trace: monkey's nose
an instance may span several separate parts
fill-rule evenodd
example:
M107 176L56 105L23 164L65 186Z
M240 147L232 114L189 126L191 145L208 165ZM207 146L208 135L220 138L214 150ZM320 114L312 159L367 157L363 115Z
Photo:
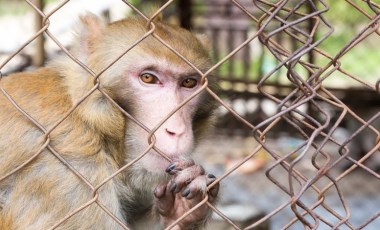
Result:
M174 131L170 130L167 128L165 129L166 131L169 135L170 136L177 136L178 134Z
M177 138L181 136L185 133L187 129L186 124L184 120L181 116L177 115L170 118L170 119L163 124L163 128L169 137L177 137Z

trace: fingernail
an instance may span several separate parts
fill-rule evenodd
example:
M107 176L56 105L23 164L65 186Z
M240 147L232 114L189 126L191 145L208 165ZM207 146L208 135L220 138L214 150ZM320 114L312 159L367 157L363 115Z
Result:
M215 175L211 174L206 175L209 176L207 177L213 179L216 178Z
M177 188L177 184L174 182L172 182L169 188L170 192L172 192Z
M183 198L184 197L187 197L190 193L190 189L188 188L186 188L182 193Z
M166 169L165 171L168 173L172 172L172 169L173 171L176 167L176 164L174 163L173 163L169 164L169 165Z

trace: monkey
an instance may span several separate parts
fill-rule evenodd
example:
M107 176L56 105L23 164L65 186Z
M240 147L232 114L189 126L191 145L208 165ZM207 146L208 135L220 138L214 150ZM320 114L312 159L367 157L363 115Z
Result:
M211 67L209 41L202 35L198 35L177 26L167 24L158 16L148 27L145 18L134 16L107 24L95 15L87 14L81 17L75 43L69 52L79 61L75 62L67 55L63 55L34 71L11 74L0 79L0 230L39 229L162 229L174 224L174 229L198 229L205 225L211 211L206 203L176 224L176 220L206 197L213 204L219 194L219 182L209 189L206 187L217 180L214 175L206 173L203 167L195 163L191 157L197 144L204 136L214 119L215 104L209 94L203 90L178 109L179 105L203 86L201 75L185 61L151 35L146 36L154 25L154 33L182 55L204 73ZM177 109L170 117L163 121L165 117ZM214 85L210 79L208 87ZM133 46L142 37L142 41Z

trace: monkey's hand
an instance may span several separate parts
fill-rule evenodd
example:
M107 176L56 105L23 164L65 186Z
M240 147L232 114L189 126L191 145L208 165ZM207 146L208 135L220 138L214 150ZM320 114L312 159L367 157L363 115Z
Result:
M193 160L183 160L181 161L173 161L165 171L174 177L166 184L162 184L157 186L154 192L155 198L155 202L154 207L160 216L161 223L166 227L170 225L175 221L205 198L207 192L209 202L214 202L217 196L219 189L219 184L214 185L208 192L206 187L217 179L211 174L205 174L205 171L202 166L195 164ZM209 206L206 203L195 210L178 223L173 229L198 229L203 226L210 214Z

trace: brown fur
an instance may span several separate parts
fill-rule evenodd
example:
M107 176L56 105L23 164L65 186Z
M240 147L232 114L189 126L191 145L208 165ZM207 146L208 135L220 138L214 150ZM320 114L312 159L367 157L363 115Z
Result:
M1 92L0 95L0 178L22 164L39 151L42 151L33 161L4 180L0 181L0 230L21 229L47 229L72 212L92 199L92 189L87 185L54 156L52 149L62 157L95 187L117 170L128 161L127 156L134 157L124 142L125 134L129 121L97 90L47 135L17 110ZM23 110L44 127L48 131L60 121L80 98L84 96L93 86L94 77L65 56L46 67L30 73L20 73L5 77L0 82L1 88L5 89ZM146 21L133 18L105 25L91 16L82 18L83 27L79 32L79 41L72 53L97 74L147 31L145 27ZM150 57L169 60L174 65L195 72L168 49L164 47L153 37L149 37L126 55L118 62L100 76L101 88L122 105L124 109L133 112L133 94L123 82L123 68L133 68L133 63ZM152 201L146 201L145 207L139 199L146 199L154 188L143 184L156 179L145 178L146 172L142 169L136 172L128 170L109 181L99 189L99 201L121 220L125 218L124 210L139 212L150 207ZM203 70L209 66L208 53L200 41L187 31L157 22L156 33L196 65ZM93 203L61 224L57 229L120 229L119 225L106 214L97 204ZM194 130L197 138L205 130L201 127L210 119L211 104L204 103L195 117ZM47 140L49 148L42 148Z
M35 160L19 171L0 183L0 189L6 192L1 196L3 209L0 211L0 215L3 219L1 229L24 229L27 225L29 229L38 229L42 226L51 226L66 215L91 199L91 190L71 172L48 150L44 149ZM98 184L118 168L122 162L120 154L123 150L124 120L120 113L114 118L119 120L119 128L113 127L113 137L108 136L107 131L99 130L86 123L76 110L56 128L50 135L50 146L64 158L94 185ZM72 105L63 83L63 78L51 69L45 68L32 73L17 74L3 79L2 85L25 112L29 114L44 127L48 130L60 120ZM2 94L0 100L0 119L4 122L0 125L2 132L2 142L0 142L1 160L0 175L4 175L26 161L42 147L45 141L43 132L17 111ZM65 224L59 227L65 229L91 228L110 221L104 212L94 205L73 217ZM115 214L120 207L114 205L117 198L115 182L111 181L101 191L107 189L107 195L100 198ZM39 215L48 211L48 216L43 224L35 221L42 221ZM83 222L83 218L93 219L100 221ZM11 221L7 219L19 220L21 221ZM115 222L108 225L115 226ZM113 190L114 195L110 195Z

